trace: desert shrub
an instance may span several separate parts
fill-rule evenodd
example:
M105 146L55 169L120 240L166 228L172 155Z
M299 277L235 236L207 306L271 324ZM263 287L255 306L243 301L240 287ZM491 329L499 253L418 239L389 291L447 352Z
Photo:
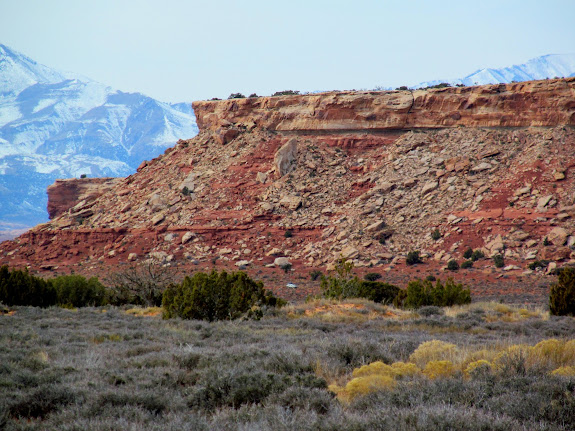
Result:
M473 253L473 249L470 247L466 249L463 255L464 258L466 259L470 259L472 257Z
M453 361L459 353L459 350L455 344L445 342L438 340L432 340L420 344L414 352L409 357L410 362L415 363L418 367L423 368L429 361L437 361L448 360Z
M377 280L382 278L381 274L372 272L370 273L366 273L364 276L364 280L369 281L377 281Z
M471 260L474 261L474 262L484 258L485 256L483 252L481 250L477 249L478 250L474 250L471 256Z
M442 315L444 314L444 310L440 307L431 305L432 306L426 306L420 307L417 311L417 313L421 316L428 317L436 315Z
M456 370L452 362L448 360L440 360L438 361L429 361L425 366L422 373L431 379L443 378L450 377L454 375Z
M263 306L281 306L286 302L277 298L270 292L263 288L263 283L255 281L243 272L228 273L223 270L220 274L215 270L208 274L198 272L191 277L186 277L181 284L173 284L165 290L162 303L164 309L163 318L180 317L186 319L195 319L212 321L216 320L235 319L248 312L254 305Z
M496 268L501 268L505 266L504 259L503 255L499 254L497 254L492 258Z
M527 345L522 344L520 345L513 345L501 351L494 359L493 364L497 371L503 375L515 374L524 375L527 371L527 363L532 347Z
M313 281L315 281L320 278L323 274L320 270L312 270L310 273L310 279Z
M247 97L251 98L255 98L259 97L256 93L252 93Z
M552 371L551 374L556 376L569 377L575 377L575 366L562 366Z
M392 303L400 290L399 287L386 283L374 281L360 281L358 296L359 297L368 299L377 303L390 304Z
M92 414L95 415L99 414L111 407L137 406L142 408L155 415L158 415L164 412L169 406L169 401L166 397L156 393L150 392L139 393L117 392L108 392L100 395L95 403L92 407Z
M178 274L176 270L169 267L165 267L160 263L152 259L139 263L131 264L119 271L109 274L105 282L111 287L110 302L115 305L133 304L147 306L160 306L162 302L162 297L163 293L168 286L175 283L178 278Z
M284 392L289 382L277 374L271 373L255 372L251 373L237 372L239 373L229 372L231 373L221 374L211 373L197 386L188 399L188 406L192 408L212 411L217 408L224 407L231 407L236 408L246 404L258 404L262 402L271 394Z
M74 400L75 396L70 390L61 387L47 386L42 386L18 400L9 406L8 412L11 417L18 418L28 419L37 418L42 418L66 405L71 404Z
M243 94L238 92L239 93L231 93L228 98L229 99L234 99L245 98L245 94L244 96Z
M285 238L289 238L293 237L293 231L289 229L284 232L284 236Z
M417 264L422 263L422 262L419 251L411 251L407 253L406 264L409 265L413 265Z
M457 284L449 277L443 285L440 279L436 281L435 286L431 281L417 279L410 282L409 281L405 296L405 299L401 305L407 308L417 308L430 305L441 306L449 306L466 304L471 302L471 298L469 289L465 289L461 283Z
M489 361L482 359L472 362L468 364L464 371L465 375L469 377L474 379L488 377L491 373L492 369L492 365Z
M105 288L99 281L97 277L93 277L89 279L79 275L62 275L51 280L56 291L57 299L57 303L60 305L77 307L92 306L100 306L107 303L107 293Z
M451 261L450 259L447 265L447 269L451 271L455 271L459 270L459 265L456 260L452 259Z
M436 228L436 229L432 231L431 236L434 241L435 241L439 240L442 236L439 230L439 229Z
M30 274L27 269L21 270L10 270L7 265L0 267L0 302L10 306L15 305L46 307L56 304L57 299L56 292L51 283L39 277L36 277Z
M467 269L473 267L473 260L466 260L462 262L461 267L463 269Z
M266 401L271 405L275 404L291 410L297 409L306 410L310 410L318 414L323 415L327 413L331 408L335 406L333 394L328 391L316 388L312 388L295 386L287 388L284 392L271 394Z
M549 303L550 313L553 315L575 315L575 269L567 267L562 269L558 272L558 281L551 286L549 298Z
M344 258L339 258L335 265L335 275L326 276L322 276L321 283L322 295L327 298L339 299L348 298L355 298L360 297L360 288L361 282L357 277L352 274L353 268L353 262L349 262Z
M276 96L293 95L298 95L299 93L299 91L289 90L282 90L284 91L279 91L274 93L272 96Z

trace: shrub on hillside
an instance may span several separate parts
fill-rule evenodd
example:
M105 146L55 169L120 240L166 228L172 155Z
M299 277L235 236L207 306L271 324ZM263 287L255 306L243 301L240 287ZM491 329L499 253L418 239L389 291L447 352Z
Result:
M419 251L410 251L407 256L406 260L406 264L409 265L413 265L417 264L422 263L422 260L421 260Z
M449 261L447 265L447 269L451 271L455 271L459 270L459 265L456 260L453 259Z
M322 275L321 282L322 295L327 298L338 299L360 297L360 286L361 282L357 277L352 274L353 266L353 262L348 262L345 258L341 257L335 264L335 275L323 276Z
M65 306L81 307L88 306L100 306L107 303L107 293L105 288L95 276L89 279L79 275L64 275L52 279L51 282L56 292L57 300L57 304Z
M398 298L403 295L405 299L400 303L399 301L393 302L399 306L403 306L407 308L417 308L430 305L439 306L448 306L466 304L471 302L470 290L463 287L461 283L456 283L449 277L443 285L440 279L434 284L430 281L417 279L410 282L404 294L399 293Z
M364 280L369 281L377 281L377 280L382 278L381 274L377 273L368 273L364 275Z
M56 292L52 284L42 278L31 275L27 269L21 270L10 270L7 265L0 267L0 302L10 306L15 305L32 306L47 307L56 304L57 299Z
M181 284L173 284L164 291L162 303L164 309L163 318L179 317L187 319L209 320L207 321L235 319L247 313L255 306L279 306L284 305L285 301L275 297L271 292L264 289L261 282L255 281L243 272L228 273L224 270L220 273L214 270L209 274L199 272L190 277L186 277Z
M472 257L473 253L473 249L470 247L468 248L467 248L463 255L464 258L466 259L470 259Z
M392 303L399 292L400 288L394 285L382 282L372 281L361 281L360 283L358 295L359 297L368 299L377 303L390 304Z
M549 303L550 313L553 315L575 315L575 268L563 268L558 273L558 277L557 282L552 285L550 290Z
M474 261L474 262L484 258L485 256L483 252L481 250L477 249L478 250L474 250L471 256L471 260Z
M462 262L461 267L462 269L466 269L474 267L473 266L473 260L464 260L466 261Z
M245 98L245 94L244 96L243 94L238 92L239 93L233 93L227 98L230 99L234 99Z
M497 255L493 256L493 260L495 267L500 268L504 267L505 266L504 259L503 255L499 254L495 254Z

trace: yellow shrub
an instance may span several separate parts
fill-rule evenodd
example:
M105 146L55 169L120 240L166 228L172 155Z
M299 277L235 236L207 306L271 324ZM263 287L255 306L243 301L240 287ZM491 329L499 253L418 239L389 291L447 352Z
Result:
M563 365L571 365L575 366L575 340L569 340L569 341L565 343L563 350Z
M481 359L474 362L472 362L466 367L464 371L465 375L469 377L474 378L487 375L491 373L492 369L492 365L488 360Z
M350 401L360 396L363 396L376 391L386 389L393 389L396 384L395 380L390 376L370 375L371 376L360 377L352 379L345 387L345 395Z
M420 344L418 347L410 356L409 361L414 363L421 368L422 368L430 361L448 360L453 361L458 353L458 349L456 345L438 340L433 340Z
M544 340L535 345L529 352L528 364L530 368L537 368L544 367L555 368L563 364L563 352L565 343L555 339L547 339L549 340Z
M395 373L390 365L385 364L381 361L378 361L362 366L359 368L354 369L352 374L354 378L367 376L374 375L387 375L393 377Z
M527 360L533 347L521 344L522 345L513 345L505 349L498 353L493 362L494 367L499 371L504 372L515 372L519 373L524 372L527 366Z
M397 378L410 377L416 375L422 371L416 365L412 363L396 362L391 365L394 373Z
M575 376L575 367L571 366L564 366L556 369L551 372L552 375L567 377L571 377Z
M443 360L439 361L429 361L423 370L423 374L432 379L444 377L448 377L452 376L455 372L455 368L452 362L447 360Z

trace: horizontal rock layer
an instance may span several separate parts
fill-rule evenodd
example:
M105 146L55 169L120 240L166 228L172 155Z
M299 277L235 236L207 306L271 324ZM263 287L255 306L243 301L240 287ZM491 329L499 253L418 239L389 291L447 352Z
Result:
M361 130L371 131L397 129L463 127L517 127L575 125L575 78L468 87L455 87L436 89L408 91L333 92L307 95L281 96L194 102L193 107L201 130L216 130L234 125L247 128L256 127L279 131L338 131Z

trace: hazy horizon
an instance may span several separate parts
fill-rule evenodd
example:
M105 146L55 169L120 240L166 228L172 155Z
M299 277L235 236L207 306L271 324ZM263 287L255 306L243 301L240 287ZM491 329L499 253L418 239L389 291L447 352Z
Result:
M234 92L267 94L286 89L305 91L394 87L439 79L451 79L467 75L479 69L512 66L542 55L575 52L575 29L571 22L575 11L575 3L567 0L551 0L543 6L537 1L486 1L476 4L449 1L437 2L325 1L305 2L297 0L288 4L277 4L256 0L242 2L229 0L212 2L169 0L160 5L150 0L116 2L109 0L75 2L71 0L55 0L48 3L35 0L23 0L14 3L0 2L0 42L49 67L82 75L124 91L140 92L166 102L187 102L215 97L224 98Z

